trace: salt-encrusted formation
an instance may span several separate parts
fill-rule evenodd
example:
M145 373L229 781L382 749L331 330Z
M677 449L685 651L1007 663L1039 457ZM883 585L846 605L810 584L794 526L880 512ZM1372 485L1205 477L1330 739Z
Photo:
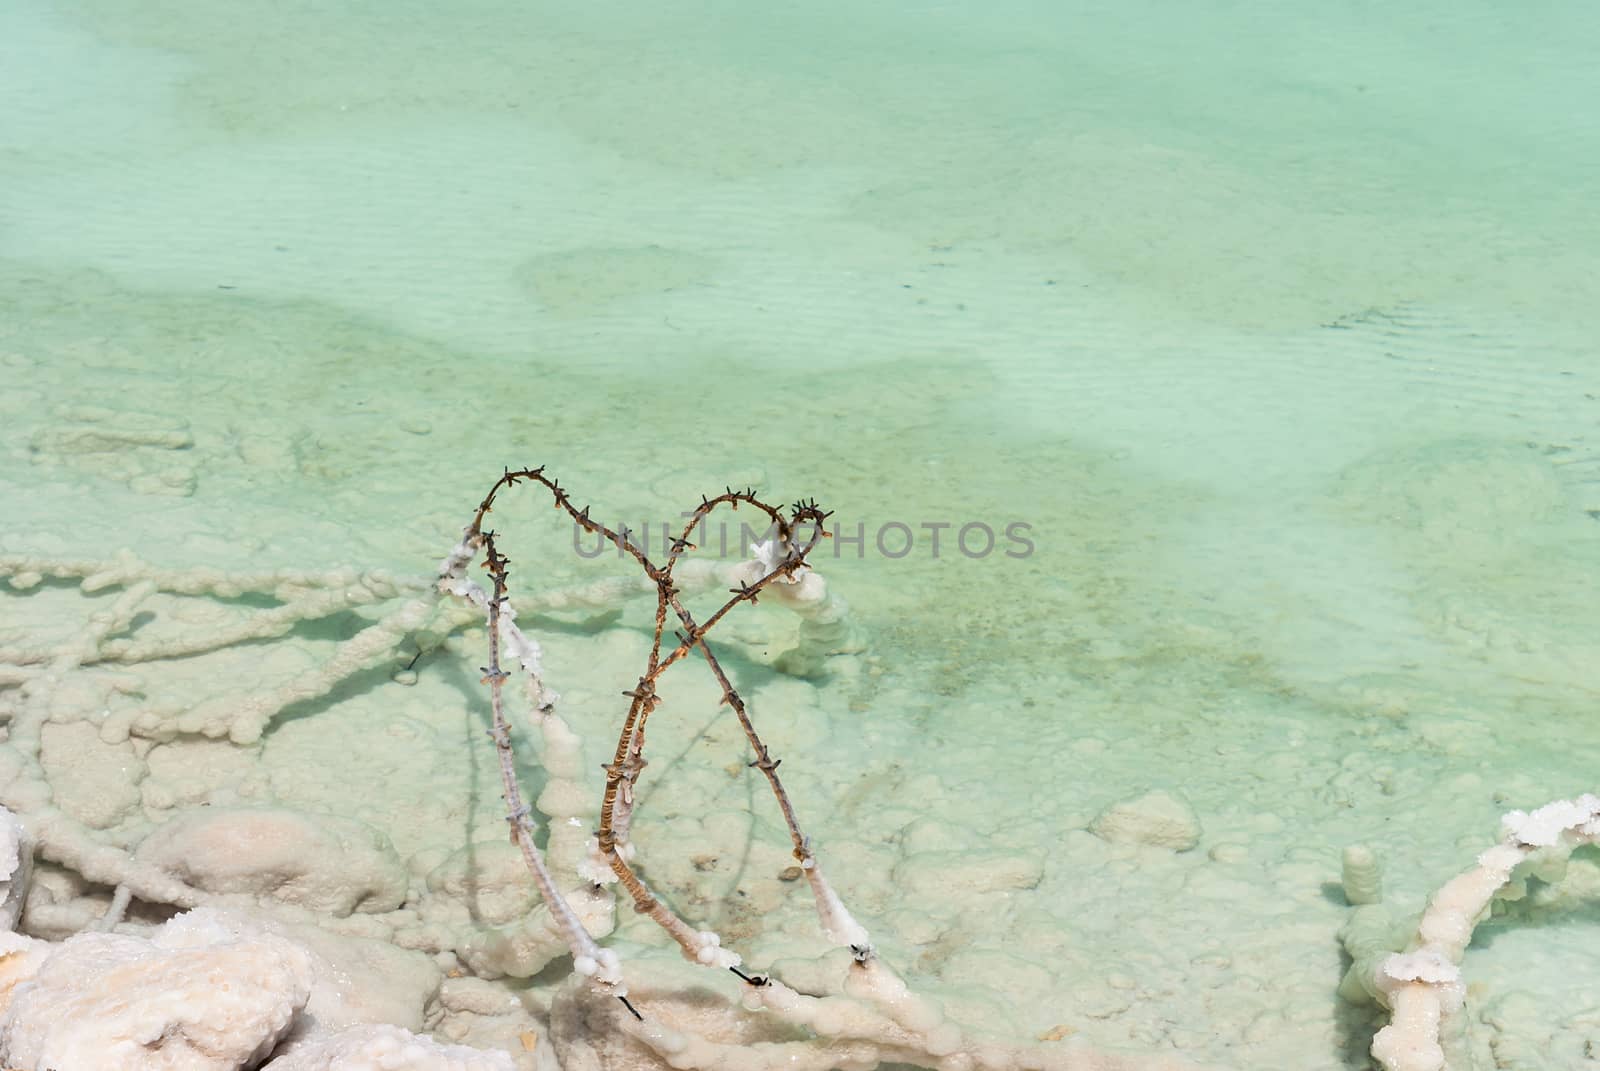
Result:
M1476 865L1436 891L1403 948L1396 948L1394 918L1378 903L1365 902L1369 889L1378 887L1378 876L1369 860L1357 868L1353 902L1358 904L1340 935L1353 961L1339 992L1348 999L1373 998L1391 1010L1391 1021L1374 1036L1371 1053L1387 1071L1468 1071L1475 1066L1463 1014L1468 991L1460 966L1473 932L1497 899L1521 899L1529 875L1558 881L1574 848L1600 843L1600 796L1586 794L1571 800L1554 801L1531 812L1513 811L1503 817L1501 842L1480 854Z
M0 933L14 930L22 911L33 862L33 843L21 821L7 809L0 807Z
M293 1053L273 1058L260 1071L515 1071L515 1065L508 1054L440 1043L397 1027L384 1025L367 1025L346 1028L298 1048Z
M1365 845L1350 845L1344 849L1341 859L1341 882L1347 902L1354 906L1382 903L1382 879L1381 868L1371 848Z
M275 907L269 909L230 907L222 910L229 926L244 935L278 937L303 948L311 958L312 976L311 993L291 1031L274 1053L280 1056L336 1030L358 1025L389 1024L420 1032L431 1020L445 975L433 957L399 948L385 939L330 932L326 917L298 909Z
M516 1071L509 1054L438 1043L397 1023L421 1030L424 1004L438 993L439 972L424 958L372 941L336 937L309 924L296 925L266 916L249 917L204 908L172 919L147 938L89 932L57 944L0 932L0 1058L15 1065L73 1071L245 1071L272 1055L267 1065L279 1071ZM474 1005L487 1015L506 1008L480 998Z
M376 913L396 910L406 897L407 878L403 864L385 834L363 823L341 816L304 814L281 807L198 807L183 812L145 837L133 854L136 861L150 865L206 893L249 893L340 918L356 911Z
M822 672L827 657L864 650L865 642L849 613L848 605L818 572L809 569L793 577L779 575L768 589L777 602L793 611L800 619L796 646L777 657L776 665L785 672L802 677L814 676ZM775 539L753 546L754 558L725 571L724 576L730 587L747 586L774 572L780 560L781 549Z
M28 937L12 932L0 932L0 1013L9 1005L14 995L16 987L34 976L56 947L53 943Z
M222 917L202 910L175 917L148 939L120 934L86 933L72 937L48 954L30 977L14 986L0 1019L0 1057L11 1066L76 1071L114 1067L122 1071L237 1071L265 1058L286 1034L310 996L313 974L309 953L289 941L267 935L241 933Z
M1090 832L1111 843L1144 845L1179 852L1191 850L1198 845L1201 834L1200 823L1191 806L1184 800L1164 790L1153 790L1135 798L1117 802L1107 807L1088 826Z

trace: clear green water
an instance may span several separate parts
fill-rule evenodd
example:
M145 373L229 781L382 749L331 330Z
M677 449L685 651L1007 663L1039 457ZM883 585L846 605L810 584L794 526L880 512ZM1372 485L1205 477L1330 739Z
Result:
M756 684L790 729L799 794L846 890L914 981L1026 1038L1064 1023L1106 1043L1178 1051L1237 1068L1359 1069L1370 1022L1337 1006L1338 848L1365 839L1389 860L1392 895L1410 908L1493 838L1497 813L1593 788L1600 659L1600 161L1595 15L1582 4L1278 5L656 5L111 3L11 0L0 27L0 551L224 566L344 564L425 576L502 464L546 463L610 518L666 519L729 482L822 501L866 543L822 564L874 645L816 685ZM1467 972L1495 998L1532 992L1549 1018L1519 1025L1553 1068L1575 1058L1599 995L1591 901L1469 953ZM908 824L924 810L951 850L1040 860L1038 883L1004 896L910 897L893 876ZM1159 786L1187 797L1205 829L1198 849L1176 855L1097 850L1080 830L1105 805ZM527 509L529 583L555 583L586 571ZM1029 525L1032 554L966 556L949 542L963 525ZM628 676L567 633L548 642L585 694ZM129 441L83 450L85 427L188 434L183 449ZM598 747L615 712L599 704L572 715ZM917 536L910 554L891 558L874 537L897 523Z

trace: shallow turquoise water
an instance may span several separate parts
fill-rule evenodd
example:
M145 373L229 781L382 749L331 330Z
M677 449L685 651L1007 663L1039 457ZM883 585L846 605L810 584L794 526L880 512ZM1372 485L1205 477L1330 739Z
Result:
M1002 908L953 895L938 938L884 938L908 971L980 1008L992 1000L1030 1037L1065 1021L1103 1041L1171 1048L1241 1067L1361 1068L1364 1023L1337 1016L1337 848L1363 838L1396 861L1390 887L1412 907L1494 837L1496 814L1592 788L1600 610L1600 322L1600 136L1594 14L1577 4L1413 8L1039 4L575 9L543 4L287 6L18 2L0 12L0 413L0 551L247 567L335 563L426 576L500 465L547 463L610 519L665 520L725 483L822 500L861 542L821 562L874 646L802 695L772 684L775 709L832 711L793 740L821 842L838 841L880 932L899 932L890 842L906 839L907 795L934 793L950 851L996 842L1044 870ZM1107 804L1155 786L1184 793L1206 831L1199 849L1169 858L1100 856L1069 837ZM1518 930L1482 950L1486 984L1559 1000L1549 1022L1525 1025L1554 1067L1574 1052L1600 984L1527 969L1552 939ZM520 517L539 585L587 574L531 508ZM964 554L954 536L1026 524L1033 552ZM1161 978L1104 1016L1079 1010L1106 975ZM586 692L612 671L569 634L548 642Z

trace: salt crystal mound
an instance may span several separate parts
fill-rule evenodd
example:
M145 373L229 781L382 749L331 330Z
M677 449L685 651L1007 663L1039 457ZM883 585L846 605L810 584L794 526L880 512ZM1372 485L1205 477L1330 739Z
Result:
M272 1060L260 1071L517 1071L509 1054L440 1043L390 1025L364 1025L351 1027L299 1047L291 1054Z
M355 912L386 912L399 907L408 889L405 868L386 836L364 823L340 816L307 814L284 808L200 808L181 814L150 834L136 850L135 857L192 886L214 893L248 893L298 905L315 912L343 917Z
M241 935L214 912L201 909L171 919L149 939L109 933L81 933L58 946L33 977L19 985L0 1019L0 1057L9 1066L74 1071L234 1071L263 1060L285 1035L310 996L313 974L309 955L297 945L270 935Z
M1180 852L1191 850L1199 843L1202 832L1199 820L1188 802L1166 791L1154 790L1133 799L1118 802L1101 812L1088 827L1090 832L1110 843L1145 845Z

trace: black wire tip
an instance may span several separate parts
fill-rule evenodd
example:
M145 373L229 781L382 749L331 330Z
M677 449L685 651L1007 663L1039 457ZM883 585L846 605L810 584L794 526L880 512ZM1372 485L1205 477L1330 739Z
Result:
M627 1009L632 1014L634 1018L640 1022L644 1021L643 1017L639 1012L632 1004L625 995L619 994L617 998Z
M770 977L766 975L750 975L742 971L736 966L730 966L729 969L745 982L753 987L764 987L770 983Z

